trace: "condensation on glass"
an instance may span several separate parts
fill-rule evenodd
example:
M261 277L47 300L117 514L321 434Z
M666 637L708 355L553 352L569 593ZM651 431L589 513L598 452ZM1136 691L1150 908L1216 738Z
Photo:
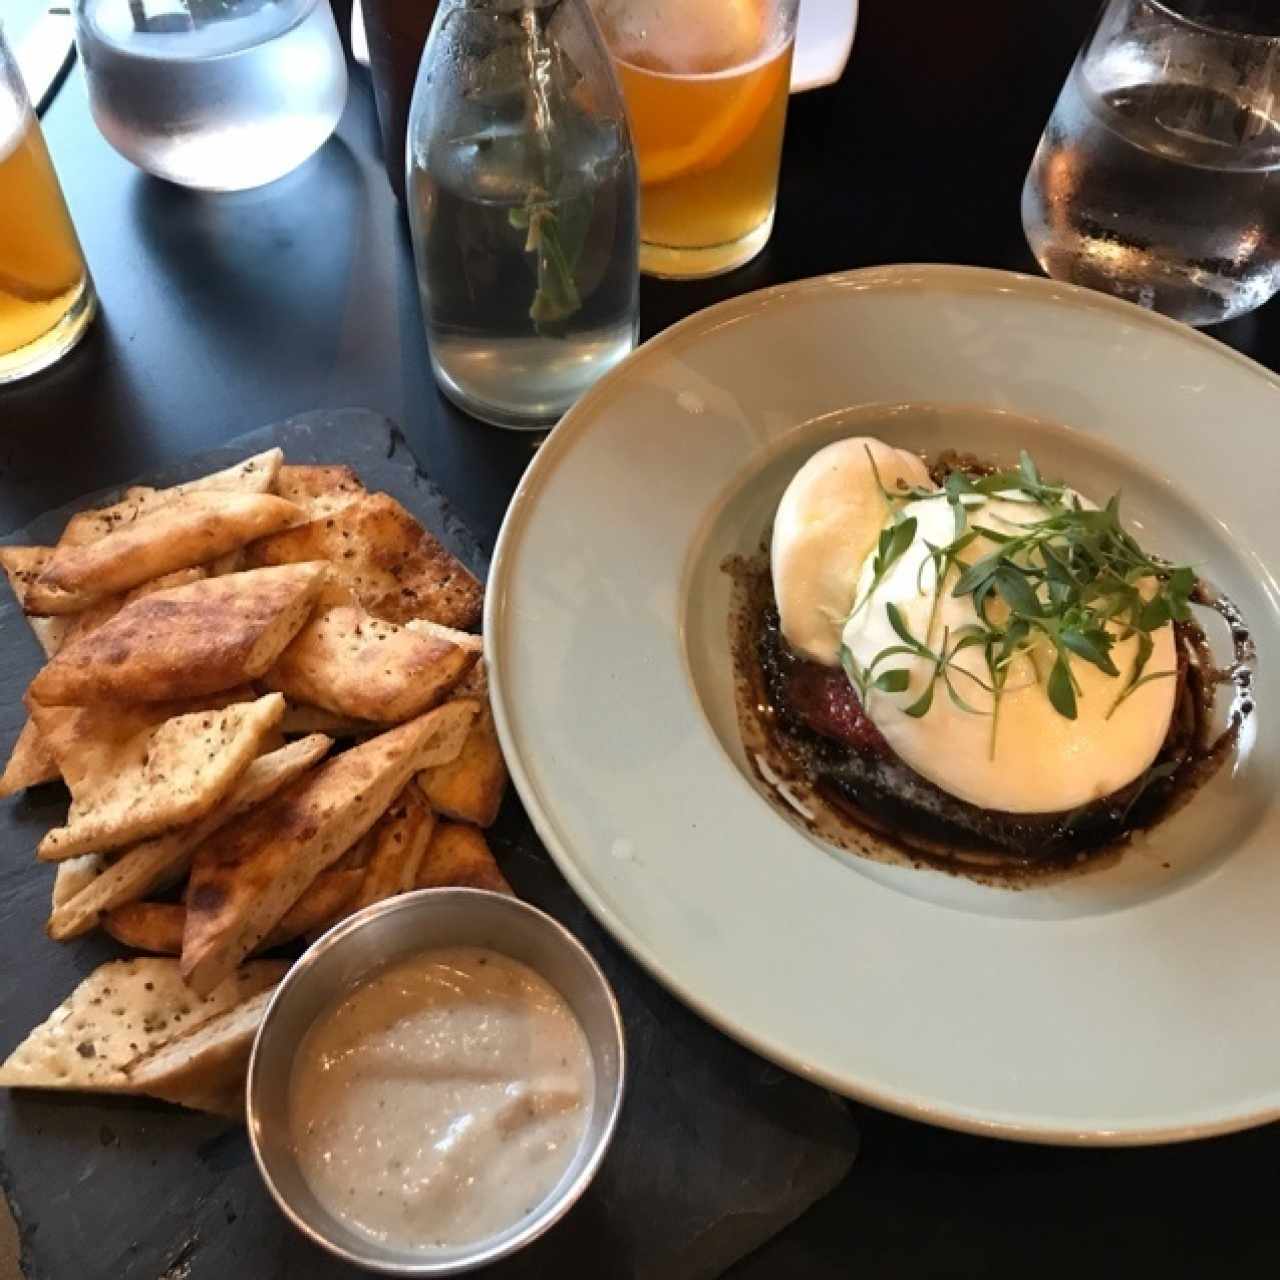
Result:
M298 167L331 136L344 109L348 87L345 57L328 0L75 0L78 48L85 70L94 120L109 143L135 165L154 176L188 187L221 192L265 185Z
M1272 4L1182 2L1178 11L1155 0L1110 0L1072 68L1031 164L1021 199L1023 224L1031 249L1048 275L1133 301L1194 325L1211 324L1240 315L1266 302L1280 287L1280 31Z

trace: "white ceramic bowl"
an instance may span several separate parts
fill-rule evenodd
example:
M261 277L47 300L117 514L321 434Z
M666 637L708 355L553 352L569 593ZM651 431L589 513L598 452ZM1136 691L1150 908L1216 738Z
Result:
M918 1118L1000 1136L1059 1142L1150 1143L1233 1129L1280 1115L1280 829L1274 793L1280 770L1280 503L1280 379L1203 335L1123 302L1047 280L963 267L884 267L783 286L722 304L659 335L595 387L561 423L532 464L508 513L493 565L485 630L497 723L517 786L547 847L598 918L661 980L709 1019L774 1061L850 1095ZM1257 705L1237 758L1182 812L1112 865L1055 886L1013 891L833 853L761 796L737 736L727 635L726 554L755 551L787 480L814 449L857 429L929 454L954 446L1010 462L1026 446L1045 470L1103 498L1121 488L1128 517L1151 548L1194 563L1246 611L1258 646Z

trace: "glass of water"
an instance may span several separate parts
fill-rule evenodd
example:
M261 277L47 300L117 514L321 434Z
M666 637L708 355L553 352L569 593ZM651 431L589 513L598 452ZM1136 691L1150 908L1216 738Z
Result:
M299 166L331 136L346 102L347 67L328 0L75 0L78 51L84 64L94 119L109 143L135 165L156 176L187 187L217 191L240 190L269 183Z
M1022 195L1022 222L1035 257L1050 276L1114 294L1197 326L1227 320L1264 304L1280 287L1280 20L1274 0L1109 0L1072 69L1034 156Z

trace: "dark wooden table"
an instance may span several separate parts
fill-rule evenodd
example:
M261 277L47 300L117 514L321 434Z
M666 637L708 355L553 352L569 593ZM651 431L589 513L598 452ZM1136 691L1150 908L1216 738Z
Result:
M212 199L147 180L109 149L91 124L80 72L73 73L45 118L45 129L103 301L103 317L83 346L59 367L34 381L0 392L0 526L8 530L78 495L305 409L363 404L392 416L476 533L491 545L510 495L532 453L532 440L467 420L440 400L429 373L405 228L384 178L366 73L355 69L348 108L336 137L301 171L262 191ZM794 99L788 124L778 219L771 245L754 264L716 281L686 285L644 282L641 314L646 335L711 302L763 285L860 265L901 261L942 261L1035 270L1018 221L1018 194L1031 152L1094 9L1093 0L866 0L851 65L839 85ZM953 1134L865 1110L863 1154L843 1187L731 1274L738 1280L783 1276L1075 1275L1148 1263L1168 1275L1199 1275L1219 1266L1261 1272L1275 1268L1274 1176L1280 1157L1280 1126L1174 1148L1116 1151L1028 1148ZM1218 329L1216 337L1280 369L1280 313L1274 306Z

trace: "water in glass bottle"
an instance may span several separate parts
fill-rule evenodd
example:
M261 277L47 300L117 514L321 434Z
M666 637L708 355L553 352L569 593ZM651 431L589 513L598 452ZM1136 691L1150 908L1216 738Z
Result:
M443 0L429 39L417 83L409 127L407 192L423 309L433 367L441 389L468 413L499 425L534 428L553 421L634 346L637 329L637 236L636 171L622 103L607 56L583 0Z

